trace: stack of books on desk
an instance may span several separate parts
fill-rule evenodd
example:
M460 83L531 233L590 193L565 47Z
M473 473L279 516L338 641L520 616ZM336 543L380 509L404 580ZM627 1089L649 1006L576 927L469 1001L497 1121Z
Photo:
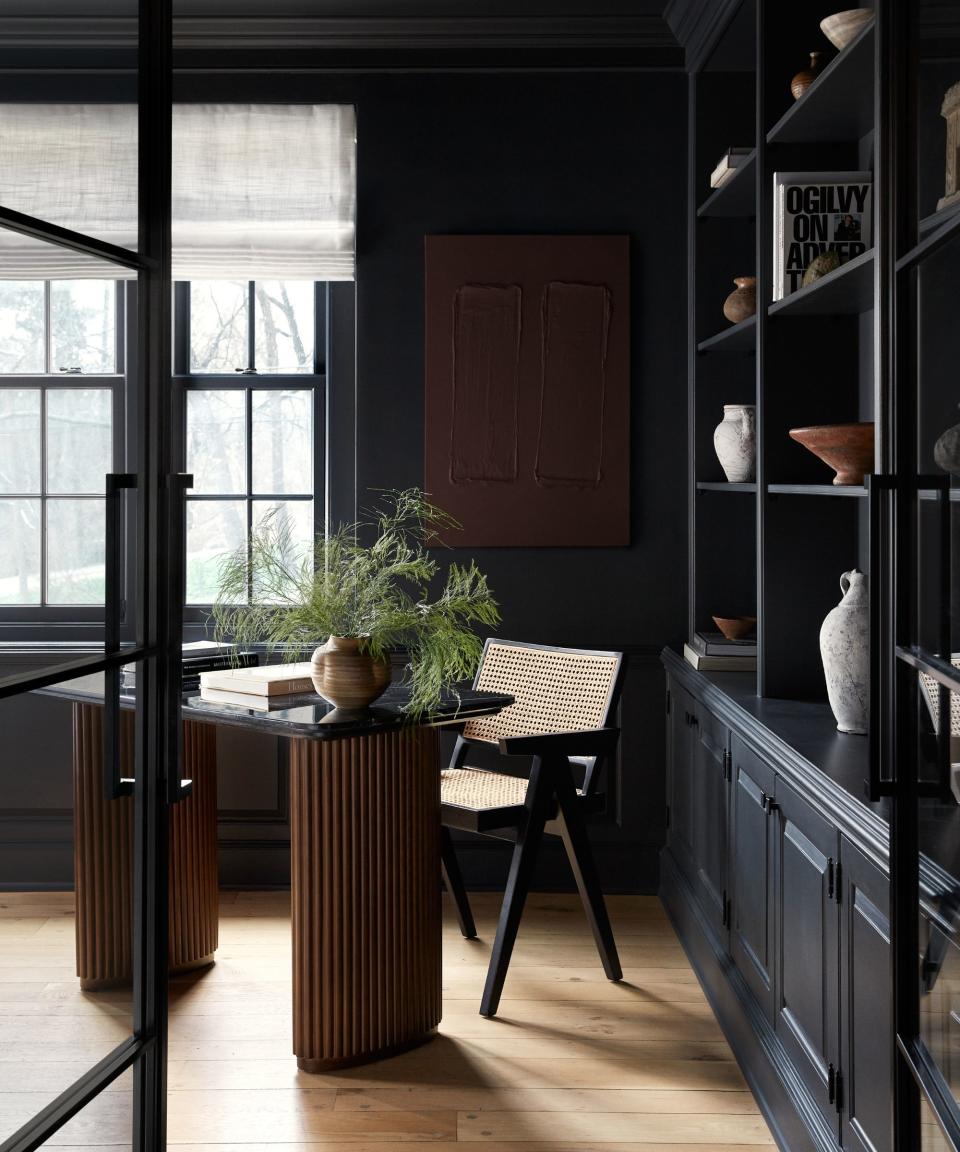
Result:
M234 667L205 672L200 675L200 699L218 703L236 704L243 707L267 710L276 702L277 698L294 694L314 691L310 662L255 667Z
M690 643L684 645L684 657L695 668L702 671L752 671L756 670L757 654L756 637L750 637L740 640L729 640L719 632L704 632L696 631Z
M258 653L245 651L237 653L235 645L227 643L222 644L211 641L196 641L182 645L182 687L184 691L194 690L199 687L200 675L205 672L224 669L253 667L259 664ZM136 663L123 666L121 677L121 688L130 691L136 689Z

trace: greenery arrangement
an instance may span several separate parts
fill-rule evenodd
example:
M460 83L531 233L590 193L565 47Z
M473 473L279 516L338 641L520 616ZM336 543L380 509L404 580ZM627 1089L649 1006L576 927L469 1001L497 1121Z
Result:
M269 651L281 648L292 658L310 652L330 636L359 638L359 650L378 660L386 659L392 649L405 648L410 655L405 678L411 695L406 709L415 716L430 712L457 683L475 674L483 646L474 626L494 627L501 618L485 577L472 560L468 566L449 563L442 591L434 599L429 595L440 575L440 566L428 549L439 544L439 531L460 528L453 518L429 502L421 490L388 491L366 519L317 535L312 551L299 555L285 517L276 515L266 518L246 546L226 556L220 564L217 597L212 612L217 640L231 639L240 647L263 642Z

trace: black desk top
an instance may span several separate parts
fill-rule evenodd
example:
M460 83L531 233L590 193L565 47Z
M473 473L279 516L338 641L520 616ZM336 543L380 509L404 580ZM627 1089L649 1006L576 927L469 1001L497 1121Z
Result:
M257 730L279 736L319 739L335 739L394 730L412 722L403 709L408 699L407 690L398 684L392 686L367 709L362 711L340 711L312 692L272 697L269 709L249 708L238 705L202 700L197 692L184 694L182 712L185 719ZM505 694L464 689L456 696L451 695L443 701L438 709L419 723L431 726L459 723L474 717L494 714L513 703L513 697ZM104 699L104 678L102 672L70 680L42 690L44 694L80 703L102 704ZM123 693L120 698L121 708L133 708L136 700L132 694Z

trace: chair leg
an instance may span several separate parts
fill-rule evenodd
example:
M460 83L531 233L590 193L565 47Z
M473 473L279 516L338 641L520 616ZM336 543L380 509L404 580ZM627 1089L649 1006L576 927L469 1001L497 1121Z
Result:
M606 976L612 981L622 980L622 970L603 894L600 885L575 786L567 764L566 771L558 771L555 786L559 807L559 824L562 838L596 945L598 949Z
M541 772L539 761L534 761L527 792L527 818L519 833L513 852L494 944L480 1007L480 1014L488 1018L496 1015L534 867L536 854L542 839L552 792L548 779Z
M476 928L449 828L442 826L441 831L441 865L443 882L455 905L457 917L461 933L467 939L477 938Z

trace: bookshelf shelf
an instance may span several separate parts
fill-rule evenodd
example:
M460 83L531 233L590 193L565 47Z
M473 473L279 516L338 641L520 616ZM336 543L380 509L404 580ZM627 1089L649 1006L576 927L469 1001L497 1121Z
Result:
M756 214L756 190L755 185L756 163L756 148L743 161L729 180L710 194L697 211L697 218L753 218Z
M696 485L697 491L704 492L724 492L747 493L756 493L757 489L756 483L707 482L702 481L698 481Z
M808 286L800 289L788 296L769 305L768 316L853 315L870 310L874 304L874 250L870 249Z
M815 484L798 484L784 483L782 484L768 484L766 490L771 495L796 495L822 497L866 498L867 491L864 486L849 485Z
M874 129L873 85L874 63L874 26L872 22L841 52L832 60L806 92L777 122L767 133L767 143L814 143L858 140Z
M754 315L734 325L699 343L697 349L699 353L717 352L740 353L747 353L755 351L757 317Z

